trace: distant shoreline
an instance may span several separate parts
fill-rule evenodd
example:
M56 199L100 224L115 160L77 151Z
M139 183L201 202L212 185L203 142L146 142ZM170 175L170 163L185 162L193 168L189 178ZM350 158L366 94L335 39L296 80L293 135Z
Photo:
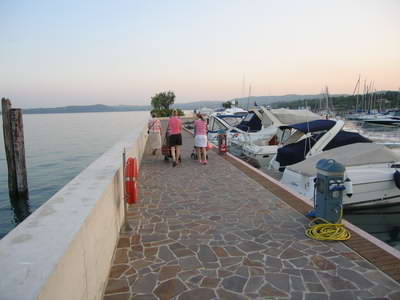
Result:
M28 110L23 109L23 114L66 114L85 113L100 113L105 112L103 113L114 112L123 112L142 111L150 111L150 109L145 109L125 110L114 110L94 111L33 111L32 113L31 109L26 109Z
M153 108L149 105L124 105L112 106L100 104L94 105L80 105L50 108L35 108L23 109L23 114L44 114L67 113L77 113L100 112L112 112L135 111L149 111ZM268 105L279 102L289 102L304 99L316 99L322 96L320 94L312 95L304 95L288 94L290 95L276 96L255 96L231 99L237 101L239 105L246 107L250 103L256 103L259 105ZM190 110L199 109L203 107L214 108L220 108L225 101L215 100L210 101L198 101L186 103L176 103L171 107L186 110Z
M74 113L88 113L109 112L113 112L136 111L147 111L151 110L151 106L118 106L96 105L89 105L87 106L71 106L51 108L41 108L23 109L23 114L51 114Z
M153 108L149 105L120 105L114 106L99 104L93 105L78 105L49 108L34 108L22 109L24 114L50 114L73 113L119 112L134 111L149 111ZM254 96L243 98L231 99L237 101L240 107L248 107L249 105L270 105L280 103L289 107L291 103L298 106L306 105L305 101L310 100L309 104L318 100L316 99L321 99L321 94L306 95L289 94L291 95L275 96ZM175 103L171 108L178 108L182 110L191 111L205 107L214 109L222 107L222 104L226 101L195 101L197 102L183 103ZM352 97L344 94L339 94L337 95L329 95L336 103L343 102L356 101L353 99L346 99ZM393 93L397 94L399 92L384 91L380 91L375 94L380 94ZM297 103L300 101L304 101L305 102Z

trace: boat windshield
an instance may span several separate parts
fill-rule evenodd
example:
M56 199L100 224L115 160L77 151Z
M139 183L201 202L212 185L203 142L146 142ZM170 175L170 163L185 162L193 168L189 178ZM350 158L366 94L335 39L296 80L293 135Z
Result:
M233 115L231 116L224 116L222 119L228 124L233 127L234 126L238 125L242 120L242 116Z
M229 128L228 127L224 125L221 121L216 118L210 118L210 121L208 125L208 130L210 133L214 132L225 131Z
M246 116L236 127L241 130L248 132L256 132L262 129L262 123L259 117L253 112L249 112Z

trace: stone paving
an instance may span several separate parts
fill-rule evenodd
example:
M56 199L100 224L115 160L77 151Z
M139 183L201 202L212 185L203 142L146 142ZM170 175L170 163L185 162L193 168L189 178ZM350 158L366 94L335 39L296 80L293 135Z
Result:
M400 285L340 242L321 242L308 239L304 232L309 220L215 153L209 153L209 164L205 166L190 159L194 139L188 134L184 134L183 163L174 168L169 163L151 155L147 148L140 171L140 202L129 207L129 221L135 231L120 236L105 292L104 300L165 299L191 300L222 299L291 299L295 300L400 299Z

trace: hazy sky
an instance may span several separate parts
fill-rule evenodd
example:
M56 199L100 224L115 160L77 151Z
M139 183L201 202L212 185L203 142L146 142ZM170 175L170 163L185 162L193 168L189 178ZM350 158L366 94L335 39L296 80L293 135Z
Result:
M47 107L82 104L127 104L142 105L149 104L151 96L160 91L173 90L177 96L176 103L203 100L226 100L247 95L251 83L252 95L317 94L327 84L331 93L352 93L359 74L365 79L374 81L376 89L398 90L400 86L400 0L303 0L242 0L183 0L179 1L163 0L122 1L118 0L0 0L0 97L10 97L14 107Z

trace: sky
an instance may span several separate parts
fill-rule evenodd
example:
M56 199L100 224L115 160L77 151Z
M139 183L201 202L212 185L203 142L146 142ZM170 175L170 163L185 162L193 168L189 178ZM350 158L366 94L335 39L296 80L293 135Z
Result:
M14 107L24 108L98 104L115 105L148 105L152 96L159 92L171 90L176 94L175 103L214 100L224 101L249 95L256 96L296 94L318 94L327 85L331 94L340 93L352 94L359 75L362 81L371 82L377 90L400 90L400 0L250 0L179 0L124 0L0 0L0 97L9 97Z

